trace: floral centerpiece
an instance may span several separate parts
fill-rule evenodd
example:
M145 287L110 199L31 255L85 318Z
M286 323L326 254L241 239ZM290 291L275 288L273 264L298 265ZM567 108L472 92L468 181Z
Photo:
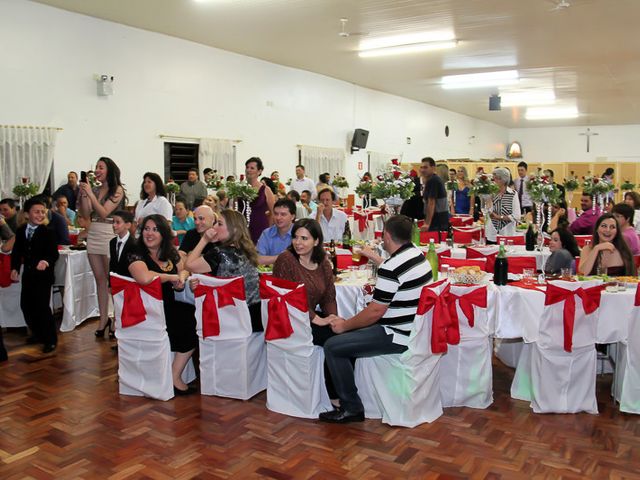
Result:
M225 190L229 199L233 201L233 208L239 211L247 218L247 222L250 223L251 208L249 204L257 197L258 193L245 179L245 175L240 175L239 180L229 180L224 183L222 188Z
M30 181L29 177L21 177L21 183L15 185L12 191L19 199L20 204L20 208L23 208L25 200L30 197L39 193L39 185L31 182Z
M361 180L357 186L355 190L356 194L363 196L372 194L373 185L374 185L372 181L369 177L365 175Z
M207 184L207 188L210 188L216 190L216 191L222 189L224 185L225 181L224 180L224 176L218 174L217 170L214 170L210 179Z
M445 182L445 186L446 190L450 191L454 191L457 190L458 183L457 180L447 180L449 181Z
M496 194L499 190L498 186L495 182L492 174L484 173L484 171L479 171L475 178L471 180L471 186L469 189L469 195L492 195Z
M414 183L411 175L400 168L400 163L398 159L393 159L383 172L377 176L377 182L373 184L371 194L373 198L380 199L384 199L385 204L396 208L397 210L402 205L403 201L412 197L414 192Z
M545 203L556 204L561 197L561 193L557 186L553 183L551 178L538 171L536 174L530 175L525 183L526 189L533 202L538 203Z
M579 187L579 183L573 171L570 172L570 176L567 180L565 177L563 184L564 187L567 192L572 192L578 189Z
M629 191L633 190L636 186L636 184L632 183L628 180L625 180L621 183L620 188L624 191Z
M170 179L165 185L165 190L166 192L171 205L175 207L176 196L180 191L181 190L179 185L172 180Z
M544 214L544 209L545 203L548 203L547 212L548 213L547 224L550 224L552 217L552 212L551 205L556 204L560 200L561 194L559 188L555 185L550 177L543 174L538 169L538 172L529 176L525 183L526 189L530 197L535 204L536 208L536 219L537 231L541 232L545 221ZM544 241L543 235L538 235L538 248L541 249Z
M602 178L588 175L583 178L582 186L584 193L593 197L593 209L595 212L596 200L600 205L601 211L604 211L604 200L607 193L614 190L615 186Z
M37 194L39 191L39 185L34 183L21 183L14 186L13 191L14 195L21 198L25 198L25 199Z
M345 177L340 175L341 174L336 174L332 183L334 187L341 188L347 188L350 186L349 185Z

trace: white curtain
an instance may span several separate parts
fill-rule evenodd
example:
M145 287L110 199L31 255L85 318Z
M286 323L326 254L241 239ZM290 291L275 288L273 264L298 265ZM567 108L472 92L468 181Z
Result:
M345 176L345 150L343 149L305 146L301 146L301 152L302 164L304 165L306 175L310 178L317 184L319 181L319 175L323 173L329 173L333 179L336 173Z
M226 177L229 175L235 175L235 152L234 143L230 140L201 138L199 142L199 166L201 174L205 168L210 168L217 170L218 174Z
M21 177L29 177L30 182L40 185L39 193L43 191L52 168L57 132L57 128L37 127L0 126L0 192L1 198L14 197L12 191L14 186L21 182Z
M370 165L369 166L370 172L374 178L379 174L389 168L392 159L402 160L402 154L392 154L370 151L369 154Z

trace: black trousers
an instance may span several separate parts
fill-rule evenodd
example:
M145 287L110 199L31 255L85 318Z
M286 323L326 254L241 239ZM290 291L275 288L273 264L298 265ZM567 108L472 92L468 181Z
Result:
M50 306L52 282L43 280L42 276L26 271L22 277L22 287L20 300L20 304L25 320L33 335L38 341L45 345L53 345L57 344L57 327Z

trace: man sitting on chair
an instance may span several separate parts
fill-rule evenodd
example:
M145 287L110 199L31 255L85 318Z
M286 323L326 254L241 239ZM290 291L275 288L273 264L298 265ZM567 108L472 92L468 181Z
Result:
M407 350L409 335L413 325L422 288L432 279L431 269L422 252L411 243L412 220L403 215L392 216L386 223L383 232L384 247L391 257L380 264L372 302L360 312L347 320L332 314L327 318L331 323L332 329L337 335L327 340L324 346L325 358L341 403L339 410L322 413L319 420L334 423L356 422L364 420L364 409L356 388L352 359L389 354L398 354Z

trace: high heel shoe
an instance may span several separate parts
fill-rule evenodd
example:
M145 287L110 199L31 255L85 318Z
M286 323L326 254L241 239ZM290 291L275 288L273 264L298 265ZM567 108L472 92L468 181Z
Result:
M110 317L109 322L109 337L110 339L114 339L116 338L115 333L115 320L112 320Z
M102 329L96 329L94 333L95 337L99 338L103 338L106 330L110 327L111 323L111 319L108 319L107 323L105 325Z

